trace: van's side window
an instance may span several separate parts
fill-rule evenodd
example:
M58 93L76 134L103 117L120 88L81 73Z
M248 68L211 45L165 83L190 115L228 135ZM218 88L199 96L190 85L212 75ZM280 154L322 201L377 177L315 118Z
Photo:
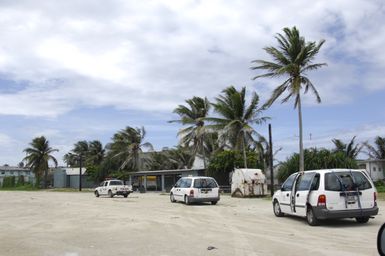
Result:
M281 190L284 191L291 191L294 181L296 174L291 174L293 175L289 176L282 186Z
M309 173L305 173L299 177L297 182L296 185L296 190L299 191L305 191L310 189L311 183L315 174L316 173L313 172Z

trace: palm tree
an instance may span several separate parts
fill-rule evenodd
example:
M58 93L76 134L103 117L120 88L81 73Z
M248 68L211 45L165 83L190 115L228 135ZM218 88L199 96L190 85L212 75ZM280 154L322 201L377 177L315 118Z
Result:
M345 154L348 157L352 159L356 159L356 158L361 151L362 147L360 144L355 144L355 140L356 136L354 136L348 144L347 144L342 141L338 139L333 139L332 142L334 143L335 147L333 150L333 152L341 152Z
M153 150L153 146L148 142L143 142L144 138L146 134L144 127L140 128L134 128L127 126L126 128L116 133L113 137L113 141L108 147L113 158L117 158L121 162L120 167L121 170L125 169L126 167L134 171L137 171L145 167L150 161L150 156L144 154L142 148L148 148L149 150Z
M370 158L381 159L385 159L385 137L383 137L377 136L375 139L375 146L370 145L368 142L365 142L364 145L368 151L367 152L367 153Z
M265 105L269 107L287 90L288 94L285 98L283 98L282 103L286 102L291 98L295 99L294 107L298 109L299 131L299 146L300 154L299 167L301 174L304 170L303 136L302 125L302 120L301 97L302 89L304 89L304 93L306 93L310 90L315 94L317 102L320 103L321 99L317 90L310 80L306 75L306 72L318 69L327 63L312 63L312 62L325 41L323 40L317 43L315 42L306 42L304 38L300 36L300 34L296 27L283 29L284 35L278 33L276 37L278 44L278 48L274 47L265 47L264 49L275 61L256 60L251 61L257 65L250 68L254 70L267 70L267 73L252 78L255 79L262 77L268 77L272 78L284 76L288 77L285 81L274 90L270 98Z
M168 122L177 122L183 125L188 126L178 131L178 136L180 136L181 140L180 144L184 146L192 146L194 158L198 152L203 156L204 168L206 168L206 158L205 154L204 145L206 129L204 120L207 116L210 109L210 104L207 98L193 97L193 98L186 100L187 106L179 105L173 112L180 116L180 120L173 120Z
M24 149L24 152L26 152L26 157L22 160L26 162L26 166L31 168L35 174L37 178L37 184L39 184L40 178L44 172L44 188L47 188L47 183L48 163L51 159L53 161L56 168L57 164L57 161L55 157L51 155L53 152L57 152L59 149L54 149L49 146L49 141L43 136L37 137L33 139L31 143L29 148Z
M260 116L265 107L259 107L259 96L254 92L252 95L250 105L247 106L245 96L246 98L246 88L244 87L239 91L236 90L234 86L230 86L222 91L223 94L216 98L216 103L212 104L216 113L220 116L218 117L211 117L206 119L214 123L211 127L219 131L219 139L222 143L222 145L227 144L233 149L239 150L243 151L244 162L245 168L247 168L246 151L247 145L254 141L253 135L261 136L253 129L254 128L250 125L263 123L269 117L260 117Z
M101 142L97 140L95 140L88 143L88 154L87 163L93 165L100 165L104 158L104 155L105 151Z

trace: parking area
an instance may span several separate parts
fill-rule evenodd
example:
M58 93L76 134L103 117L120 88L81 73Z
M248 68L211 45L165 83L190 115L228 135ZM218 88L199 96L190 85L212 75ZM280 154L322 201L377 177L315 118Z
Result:
M248 255L377 255L376 244L377 232L384 220L385 201L379 201L380 213L366 224L358 224L353 220L328 221L317 227L310 227L303 218L288 217L278 218L273 215L271 202L265 199L242 199L223 196L217 205L204 204L187 206L181 203L170 204L168 195L156 193L132 194L127 198L120 197L108 198L95 198L92 193L58 192L41 191L37 192L16 192L0 191L0 255L78 256L93 255Z

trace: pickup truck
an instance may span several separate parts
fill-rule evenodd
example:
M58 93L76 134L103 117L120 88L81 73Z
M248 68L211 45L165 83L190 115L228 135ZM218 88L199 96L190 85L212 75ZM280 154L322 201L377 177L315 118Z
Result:
M125 197L127 197L132 191L133 193L132 186L130 185L124 185L123 181L119 180L109 180L102 182L99 187L95 188L94 193L97 198L101 195L106 195L111 198L116 195L121 195Z

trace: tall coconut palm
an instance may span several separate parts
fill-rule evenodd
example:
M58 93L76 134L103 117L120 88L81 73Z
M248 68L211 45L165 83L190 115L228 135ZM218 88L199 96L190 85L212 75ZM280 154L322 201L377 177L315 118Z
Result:
M373 146L371 145L367 142L364 143L365 146L368 151L366 152L370 158L381 159L385 159L385 137L383 137L377 136L375 139L375 145Z
M126 167L133 171L137 171L143 169L147 165L150 160L150 156L143 153L143 149L146 148L153 151L153 146L148 142L143 142L146 134L144 127L140 128L134 128L127 126L126 128L118 132L114 135L112 139L113 141L108 147L113 158L117 159L121 162L120 167L121 170L125 169Z
M83 163L87 162L88 157L89 153L89 143L85 140L81 141L78 141L78 142L74 144L74 148L68 153L63 156L63 159L65 163L69 166L73 167L80 166L80 156L82 159Z
M219 138L222 144L228 144L233 149L239 150L243 151L244 162L245 168L247 168L246 153L246 149L253 140L254 142L253 135L259 135L252 126L254 124L261 124L269 118L267 117L260 117L265 107L259 107L259 97L255 92L252 94L250 104L247 106L246 99L246 88L244 87L239 91L236 90L234 86L230 86L222 91L222 95L216 98L216 103L212 104L215 111L219 116L206 119L214 123L212 126L214 129L219 131Z
M47 187L48 161L52 160L56 168L57 162L56 158L51 154L56 151L57 153L58 149L54 149L49 146L49 141L43 136L37 137L33 139L28 148L24 149L26 156L22 161L26 161L26 166L31 168L36 175L38 184L40 180L42 175L44 174L44 188L48 188Z
M315 70L327 64L325 63L313 63L313 61L325 41L315 42L306 42L304 38L300 34L296 27L290 28L283 28L284 34L277 34L276 38L278 42L278 48L274 47L265 47L264 49L273 59L273 61L257 60L251 61L257 65L250 68L254 70L266 70L267 73L254 77L253 79L264 77L274 78L283 76L287 78L282 84L275 88L270 98L266 103L266 106L271 106L286 90L289 94L283 99L282 103L287 102L291 97L295 99L294 107L298 109L299 131L299 146L300 154L299 167L301 174L304 170L303 136L301 96L302 90L305 94L310 90L316 97L317 102L320 103L321 99L318 92L306 74L309 71Z
M356 158L361 151L363 146L359 144L355 144L355 140L356 136L354 136L348 144L345 143L339 139L333 139L332 142L334 143L335 147L333 150L333 152L341 152L345 154L348 157L352 159L356 159Z
M87 163L91 164L92 165L100 165L104 158L104 155L105 151L101 142L97 140L96 140L89 142Z
M204 147L204 143L206 131L205 123L204 121L207 116L210 109L210 104L207 98L193 97L193 98L186 100L187 106L179 105L173 112L180 116L180 120L173 120L168 122L177 122L187 127L182 128L178 133L181 139L180 144L184 146L192 146L194 158L197 154L201 154L203 157L204 166L206 169L206 157Z

